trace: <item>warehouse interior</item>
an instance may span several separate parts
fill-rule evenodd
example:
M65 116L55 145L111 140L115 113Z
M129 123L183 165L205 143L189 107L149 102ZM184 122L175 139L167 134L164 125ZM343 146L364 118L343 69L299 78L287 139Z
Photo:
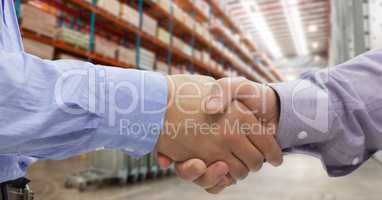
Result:
M382 48L382 0L165 0L14 0L25 51L47 60L70 59L81 60L112 67L155 71L165 74L202 74L216 78L241 76L260 83L273 83L297 80L305 72L332 67L347 61L367 51ZM200 188L177 178L173 168L164 171L157 166L155 154L151 154L137 160L117 150L102 150L58 161L39 161L30 167L27 174L35 199L74 200L91 199L120 200L124 199L133 200L211 199L302 200L379 200L381 195L379 189L382 185L382 157L377 154L358 170L350 175L339 178L329 178L320 161L316 158L304 155L287 155L282 166L274 170L267 163L261 171L250 175L247 179L227 189L219 195L210 195Z

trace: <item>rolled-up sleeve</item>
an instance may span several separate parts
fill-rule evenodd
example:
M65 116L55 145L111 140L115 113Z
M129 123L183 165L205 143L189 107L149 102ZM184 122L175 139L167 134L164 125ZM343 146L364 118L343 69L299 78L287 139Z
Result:
M135 157L139 157L152 151L160 133L167 104L167 82L164 76L158 73L101 66L97 66L86 62L65 60L55 61L44 60L28 54L20 52L13 53L0 51L0 117L0 155L21 155L33 157L37 159L59 159L101 148L120 149Z
M323 70L306 74L299 80L271 85L279 96L281 108L279 127L277 136L279 143L285 152L301 152L316 156L321 159L330 176L341 176L350 173L359 167L377 151L382 148L382 50L375 50L355 58L349 62Z

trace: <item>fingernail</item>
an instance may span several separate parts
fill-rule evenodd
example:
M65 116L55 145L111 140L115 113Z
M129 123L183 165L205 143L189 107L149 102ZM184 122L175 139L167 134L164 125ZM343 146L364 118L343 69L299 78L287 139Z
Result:
M222 187L226 186L228 181L227 181L224 179L222 179L217 185L217 187Z
M216 111L220 109L222 103L220 99L221 98L215 97L213 97L209 99L207 103L206 108L209 111Z

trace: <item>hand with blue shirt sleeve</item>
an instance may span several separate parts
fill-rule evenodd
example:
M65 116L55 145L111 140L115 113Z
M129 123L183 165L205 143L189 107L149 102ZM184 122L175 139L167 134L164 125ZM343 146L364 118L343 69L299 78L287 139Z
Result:
M241 112L246 108L240 104L232 104L232 112L212 116L202 113L203 97L208 96L215 81L209 77L185 75L165 77L157 73L93 65L87 62L67 60L50 61L41 59L23 52L10 52L0 51L0 91L2 95L0 99L0 124L2 128L0 144L0 155L16 157L19 163L3 163L4 172L15 169L16 165L22 165L21 171L16 172L11 177L8 173L4 173L1 180L9 180L22 176L29 165L38 160L51 159L61 159L102 148L122 150L135 157L139 157L155 150L175 161L183 161L193 158L198 158L209 164L221 160L226 162L230 167L230 176L236 180L244 178L250 170L259 170L264 159L263 153L254 146L250 136L251 126L241 131L237 124L251 125L253 121L250 114ZM275 145L274 152L274 163L281 163L281 150Z
M221 160L230 166L229 178L240 179L246 176L249 170L259 170L264 159L263 152L257 148L248 133L253 132L253 118L242 104L237 102L229 106L232 112L211 116L202 113L203 95L207 95L214 79L197 76L177 76L165 77L157 73L95 65L87 62L68 60L49 61L44 60L24 52L16 16L12 0L0 1L0 79L0 183L24 176L27 168L35 161L47 159L60 159L98 149L119 149L137 158L155 150L175 161L184 161L191 158L198 158L209 164ZM274 150L273 163L277 164L281 163L281 150L275 145Z

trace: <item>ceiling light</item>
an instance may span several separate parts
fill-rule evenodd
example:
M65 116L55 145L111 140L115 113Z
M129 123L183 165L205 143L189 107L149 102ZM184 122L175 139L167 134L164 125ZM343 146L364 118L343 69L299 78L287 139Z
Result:
M246 9L247 13L251 15L251 18L257 30L258 34L262 39L267 47L267 48L272 55L275 59L279 59L283 57L283 55L277 42L276 41L274 36L264 17L257 4L256 1L241 0L241 4L243 5L244 9ZM250 8L253 7L256 12L251 11Z
M317 62L321 61L322 58L318 55L317 55L315 56L314 57L314 61Z
M302 20L298 6L298 1L296 0L281 0L281 1L283 8L284 14L287 20L289 29L291 33L293 40L295 48L296 49L299 56L304 56L309 54L304 29Z
M286 75L286 80L289 81L293 81L297 79L298 77L296 75L290 74L288 75Z
M319 43L317 42L313 42L312 45L313 48L316 49L319 47Z
M312 33L313 32L317 32L318 30L318 26L316 25L309 25L308 28L308 32Z

